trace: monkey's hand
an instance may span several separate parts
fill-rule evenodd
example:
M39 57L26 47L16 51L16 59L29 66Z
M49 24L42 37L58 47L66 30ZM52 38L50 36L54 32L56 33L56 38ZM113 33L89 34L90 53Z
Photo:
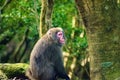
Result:
M67 76L66 80L70 80L71 79Z

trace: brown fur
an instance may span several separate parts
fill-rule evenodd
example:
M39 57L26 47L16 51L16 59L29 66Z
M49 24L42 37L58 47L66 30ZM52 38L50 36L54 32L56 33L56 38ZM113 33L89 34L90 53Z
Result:
M30 68L27 70L26 75L32 80L57 80L58 77L68 80L70 80L66 73L63 65L62 50L61 51L62 43L61 45L56 37L56 33L60 31L62 31L62 29L60 28L52 28L39 40L38 41L35 45L31 53L30 60Z

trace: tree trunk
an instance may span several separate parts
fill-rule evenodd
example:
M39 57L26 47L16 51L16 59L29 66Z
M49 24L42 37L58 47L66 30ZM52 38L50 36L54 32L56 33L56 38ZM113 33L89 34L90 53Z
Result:
M53 0L42 0L42 6L40 18L40 27L39 36L41 37L43 33L45 33L51 26L52 28L52 21L51 14L52 16L53 7L54 3Z
M48 0L47 3L48 1L47 6L46 19L46 23L47 29L51 28L52 26L52 15L53 7L54 3L53 0Z
M40 28L39 35L41 38L42 34L42 28L45 28L46 27L45 22L45 17L47 6L47 0L41 0L42 2L41 8L42 6L41 10L40 17Z
M81 15L84 22L85 27L86 25L86 30L88 42L89 47L90 63L90 76L91 80L103 80L103 78L104 78L102 73L101 62L103 58L104 55L110 56L114 54L114 55L120 53L120 49L119 45L120 43L119 38L120 40L120 35L117 34L120 34L120 19L117 17L120 17L119 11L117 7L116 1L112 1L94 0L75 0L76 4L78 8L78 10ZM112 58L108 60L111 60L112 62L113 58ZM114 4L116 5L111 5ZM113 16L114 14L114 18Z
M22 40L13 53L10 57L10 60L7 62L18 62L18 55L19 57L21 53L19 52L23 49L22 48L26 41L28 36L29 31L28 27L25 32L25 35L24 35Z

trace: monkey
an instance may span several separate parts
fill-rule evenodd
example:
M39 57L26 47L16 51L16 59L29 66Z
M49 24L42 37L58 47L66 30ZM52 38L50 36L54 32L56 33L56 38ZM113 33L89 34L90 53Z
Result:
M70 79L66 72L65 73L65 69L63 63L62 47L65 43L65 36L62 28L58 27L54 28L50 28L46 33L46 34L41 37L37 42L33 48L33 49L30 56L30 66L26 72L26 77L27 75L29 79L34 80L56 80L60 78L62 79L69 80L70 80Z

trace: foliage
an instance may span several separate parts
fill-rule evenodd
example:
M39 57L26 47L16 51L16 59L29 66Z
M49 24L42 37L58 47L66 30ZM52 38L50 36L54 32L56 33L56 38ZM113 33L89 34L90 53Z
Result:
M18 46L18 45L22 40L26 29L27 29L28 27L29 31L28 41L36 41L35 39L39 38L38 37L38 32L37 28L39 25L37 23L35 15L36 15L36 12L34 8L34 1L32 0L33 1L23 0L19 0L15 1L12 1L4 7L1 14L0 15L1 19L0 26L0 45L1 43L0 48L1 55L0 57L7 55L9 55L8 52L9 52L9 48L7 48L7 45L11 44L11 42L15 42L17 44L14 46ZM40 4L36 3L37 7L36 6L37 12L38 13L40 13ZM3 4L0 5L3 6L3 5L5 1L3 1ZM14 51L16 50L12 51L12 54ZM36 2L38 2L37 0ZM1 59L0 61L2 61ZM14 47L13 48L14 50Z
M3 55L4 52L4 55L7 54L4 50L7 48L6 45L7 44L9 44L11 40L15 42L16 44L20 43L21 40L22 42L22 38L26 29L28 28L29 30L28 40L36 42L36 41L38 38L39 37L38 34L39 31L38 30L39 23L36 22L39 22L39 17L41 6L40 8L41 3L38 0L34 2L34 0L29 1L27 0L16 0L18 1L13 1L4 8L2 14L1 13L2 20L0 24L0 35L1 33L0 39L0 43L3 45L0 45L0 51ZM69 46L64 50L70 51L68 50L71 49L72 51L72 53L77 54L75 55L79 54L79 51L80 50L85 49L87 46L87 42L86 37L81 38L77 36L79 36L83 30L82 28L77 28L73 29L72 26L72 17L73 17L78 14L77 13L75 5L73 0L63 0L62 2L60 1L55 0L55 3L53 12L52 16L53 26L59 26L63 28L65 32L67 39L67 44L65 44ZM71 32L74 30L76 34L74 39L71 39ZM76 49L75 51L76 48L78 51L76 52L75 53ZM75 43L70 43L73 42ZM72 48L67 48L70 47ZM1 5L3 5L2 3ZM4 1L3 2L4 4Z
M55 0L55 2L53 14L52 16L53 20L53 26L59 26L63 28L65 32L67 39L67 44L66 42L67 47L64 49L72 54L70 55L74 55L78 56L82 51L86 51L84 49L88 48L87 47L87 40L85 36L86 36L85 34L84 37L81 38L79 37L82 32L84 32L84 29L81 27L84 25L79 25L79 27L72 28L72 18L77 15L76 7L74 1L72 0L63 0L61 1ZM74 37L72 40L71 35L72 31L76 32L75 33Z
M20 33L24 33L25 29L25 28L29 28L30 29L30 33L33 33L34 31L34 35L30 35L30 37L34 37L33 36L38 34L36 28L38 25L37 26L35 21L36 21L34 14L35 16L34 7L33 1L29 1L29 3L27 0L25 1L18 0L16 1L11 2L11 4L6 7L3 11L1 15L2 18L2 22L0 23L1 27L0 32L3 36L1 36L0 40L0 42L3 37L4 39L4 36L12 36L16 34L20 34L23 35ZM17 4L19 5L16 5Z

